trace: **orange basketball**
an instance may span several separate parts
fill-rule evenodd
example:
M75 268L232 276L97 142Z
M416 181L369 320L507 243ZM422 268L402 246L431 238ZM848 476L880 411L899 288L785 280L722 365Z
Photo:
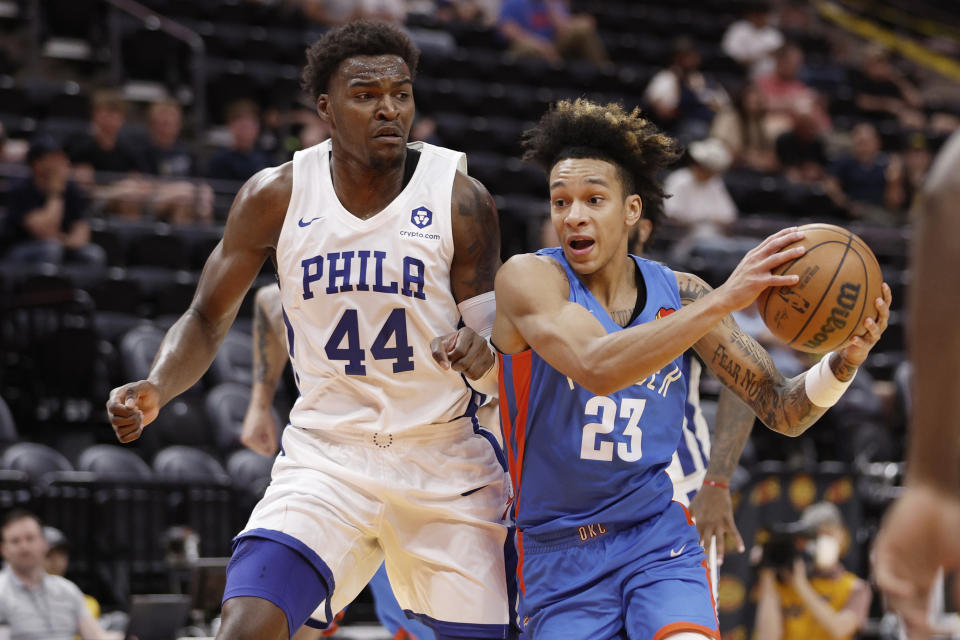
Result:
M767 288L758 298L757 305L765 324L776 337L797 350L814 353L828 352L843 344L853 335L862 333L861 326L866 317L878 317L873 301L881 295L882 274L877 260L870 248L856 235L840 227L827 224L810 224L799 227L806 234L804 239L783 249L801 245L807 247L804 255L775 269L774 274L799 275L799 282L796 286Z

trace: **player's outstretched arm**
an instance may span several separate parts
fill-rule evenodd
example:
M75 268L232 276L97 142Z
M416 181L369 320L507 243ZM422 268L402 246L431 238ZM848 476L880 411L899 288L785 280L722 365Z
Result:
M727 317L693 346L714 375L743 400L770 429L789 436L800 435L823 415L829 406L818 406L808 397L809 371L787 380L777 369L767 351L750 336L743 332L732 317ZM882 298L874 301L879 319L866 318L863 324L864 335L851 338L846 346L830 355L828 365L833 377L840 383L849 382L887 327L891 295L889 287L885 282L882 286ZM711 289L703 280L691 274L677 273L677 279L684 305L693 304L707 296Z
M745 547L735 523L729 487L730 481L749 436L756 416L751 408L745 404L729 389L723 387L719 395L710 459L703 484L691 503L690 508L704 547L709 548L710 538L716 537L718 562L722 565L725 547L724 536L729 536L735 541L738 552L743 552Z
M247 181L238 194L231 209L222 239L206 261L191 306L168 331L158 351L147 379L127 384L112 390L107 403L108 416L120 442L128 442L137 439L145 426L155 419L161 407L194 384L209 367L247 292L265 260L274 250L290 197L291 171L289 163L280 167L263 170Z
M569 285L563 268L551 258L529 254L514 256L500 269L496 281L497 315L492 341L503 353L515 353L531 347L553 367L597 395L608 395L638 382L658 371L690 347L732 311L747 306L765 287L796 284L796 276L771 275L771 269L802 254L802 247L780 251L804 236L795 229L787 229L771 236L747 254L730 279L716 292L705 291L699 299L668 317L609 334L586 308L568 301Z
M874 550L874 571L877 585L887 597L888 605L902 615L911 638L927 637L929 597L938 568L960 569L960 432L960 405L955 401L960 393L960 332L956 326L960 310L960 289L948 279L957 271L960 248L960 217L955 210L960 197L960 133L954 133L940 152L914 208L915 224L912 263L913 274L910 301L910 328L911 361L914 367L913 398L907 466L907 489L886 514ZM923 544L918 544L918 532L922 532Z

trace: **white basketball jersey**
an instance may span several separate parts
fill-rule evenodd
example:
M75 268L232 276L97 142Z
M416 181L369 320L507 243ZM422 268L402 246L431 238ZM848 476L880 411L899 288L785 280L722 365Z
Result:
M422 151L415 172L400 194L381 211L364 221L345 210L336 194L332 183L329 140L294 155L292 194L277 246L277 264L288 347L300 393L291 412L290 423L299 428L397 433L423 425L447 422L474 412L472 392L458 372L442 369L431 357L430 340L456 330L461 317L451 291L450 268L454 252L451 213L452 186L458 167L466 168L464 154L426 144L410 145Z

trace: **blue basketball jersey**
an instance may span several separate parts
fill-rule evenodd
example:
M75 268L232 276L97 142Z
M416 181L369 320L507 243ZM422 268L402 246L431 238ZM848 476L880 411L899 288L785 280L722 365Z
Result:
M687 393L681 356L653 375L609 396L596 396L549 365L532 348L514 355L501 354L499 399L505 444L516 496L515 517L519 531L536 536L597 524L625 525L640 522L662 512L673 498L673 486L666 472L680 439ZM666 267L634 256L646 286L646 303L631 326L659 319L682 307L674 273ZM574 273L559 247L537 251L560 262L566 272L570 288L569 300L587 308L609 333L622 330Z

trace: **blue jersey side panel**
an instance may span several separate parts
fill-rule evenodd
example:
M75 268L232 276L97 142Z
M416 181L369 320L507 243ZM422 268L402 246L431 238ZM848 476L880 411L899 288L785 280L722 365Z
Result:
M671 482L665 471L680 440L687 390L680 356L651 377L609 396L595 396L550 366L536 352L531 350L501 357L500 403L508 460L517 496L516 514L518 527L526 533L540 535L592 522L631 524L644 520L666 509L674 493ZM674 272L656 263L634 257L641 270L647 290L646 304L633 325L653 321L682 307ZM587 308L609 333L622 330L572 271L559 248L538 251L556 260L566 269L570 287L570 300Z

